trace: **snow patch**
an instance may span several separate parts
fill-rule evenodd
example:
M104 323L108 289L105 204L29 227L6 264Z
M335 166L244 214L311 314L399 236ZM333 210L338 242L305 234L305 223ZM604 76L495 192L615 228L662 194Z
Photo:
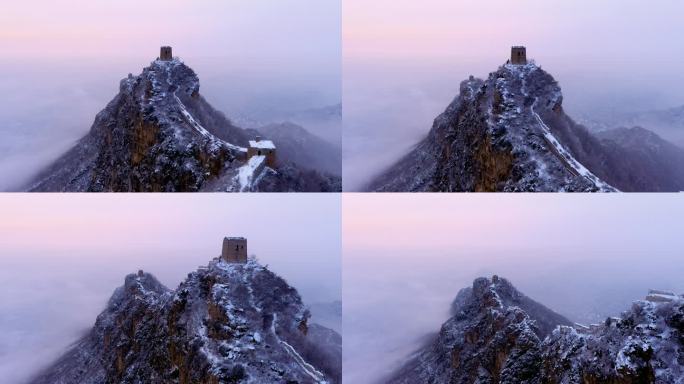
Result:
M312 365L305 361L301 356L296 350L296 349L286 342L279 337L276 332L277 314L273 313L273 319L271 325L271 331L272 333L279 343L283 346L286 351L295 361L302 369L302 370L314 380L314 382L321 384L327 384L324 374L319 371Z
M275 149L275 146L272 141L268 140L261 140L257 141L253 140L250 140L249 143L250 147L260 149Z
M603 181L596 176L578 161L565 149L551 132L550 128L546 125L534 108L538 100L536 97L531 109L533 115L542 129L543 134L548 143L550 143L555 151L570 168L577 174L591 181L596 187L605 192L615 191L616 189Z
M280 339L280 343L284 346L286 351L290 354L304 371L306 373L316 382L320 384L327 384L327 382L324 375L314 367L303 359L291 345L284 341Z
M238 175L236 176L240 187L239 191L242 192L249 190L256 179L265 166L265 156L254 156L249 159L247 163L238 169Z

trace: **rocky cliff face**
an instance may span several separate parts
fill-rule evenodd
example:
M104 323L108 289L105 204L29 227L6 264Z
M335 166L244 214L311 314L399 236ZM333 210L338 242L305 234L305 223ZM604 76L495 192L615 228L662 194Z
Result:
M560 324L571 325L568 320L519 293L507 280L498 278L490 279L481 278L474 281L472 287L460 291L452 306L453 317L444 324L435 340L418 352L388 383L532 383L540 370L541 340Z
M277 170L253 176L247 186L239 176L250 169L239 169L246 165L246 146L250 135L244 130L235 126L221 113L212 108L199 93L199 80L194 71L179 60L168 61L156 60L138 76L130 75L121 81L119 94L97 116L89 133L70 150L40 174L28 189L35 191L198 191L207 189L230 191L259 191L259 181L271 179L272 183L283 183ZM311 176L323 184L331 181L329 177L318 174Z
M543 343L542 367L541 376L544 383L619 383L684 383L684 299L680 296L662 292L651 292L644 301L637 301L619 317L606 319L605 323L586 327L559 327Z
M463 289L455 299L452 308L453 317L444 324L435 340L417 352L388 382L393 383L563 383L568 384L621 383L684 383L684 322L684 298L670 293L653 292L643 301L638 301L618 318L610 318L603 324L586 327L577 325L521 294L507 280L495 277L491 279L481 278L474 281L472 288Z
M243 264L231 264L216 260L194 272L174 291L167 289L150 274L140 272L126 277L124 286L117 289L91 331L51 367L34 379L32 383L70 384L77 383L256 383L276 382L299 383L341 382L341 336L333 331L321 326L307 323L311 314L302 303L297 291L276 275L253 261Z
M630 166L623 161L631 152L620 146L608 147L563 112L561 89L552 76L532 63L526 65L504 65L483 80L472 77L461 83L459 95L435 121L429 134L417 147L369 184L368 189L379 191L615 191L614 181L625 190L662 190L659 184L643 185L615 174L630 172Z

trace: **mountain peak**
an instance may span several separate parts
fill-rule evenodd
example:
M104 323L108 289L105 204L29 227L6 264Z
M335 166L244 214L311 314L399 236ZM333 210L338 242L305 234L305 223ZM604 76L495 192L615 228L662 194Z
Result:
M472 76L460 84L460 93L441 115L437 117L428 135L416 148L370 183L369 189L381 191L614 191L615 189L597 176L582 161L588 146L600 145L596 139L586 139L586 132L565 115L562 106L563 99L560 87L553 77L536 64L525 59L519 63L507 62L482 80Z
M139 269L138 273L126 275L123 288L128 292L136 293L153 292L158 294L162 294L169 291L165 286L158 281L156 277Z
M220 257L193 272L174 290L168 290L150 274L142 271L127 276L123 286L116 289L107 307L99 316L91 332L53 365L35 379L32 383L74 383L94 384L104 382L137 383L142 376L151 384L201 382L295 382L308 383L341 382L341 338L333 331L318 325L309 324L310 314L297 291L284 280L251 258L245 263L230 262Z
M473 283L473 296L481 299L480 301L488 307L503 308L509 303L518 301L523 295L519 293L515 287L506 279L495 275L490 278L483 277L476 279Z
M541 338L548 334L558 325L573 325L571 321L547 308L523 294L507 279L495 275L490 278L482 277L475 279L471 287L461 290L451 304L451 313L460 318L464 315L479 313L485 313L493 310L498 311L506 311L512 308L519 308L526 312L534 324L534 331Z
M160 86L160 92L167 93L181 92L188 96L194 97L198 97L200 84L198 75L188 66L177 57L169 61L156 60L148 67L143 70L143 75L146 75L150 81L154 81L156 86Z
M170 102L174 102L174 96L179 94L183 97L198 97L199 93L200 83L199 78L193 70L178 58L174 58L167 60L163 60L158 58L143 69L141 74L136 76L130 74L120 82L120 92L124 93L133 94L138 86L145 85L138 90L145 91L137 94L138 99L141 104L148 105L161 102L170 97Z
M98 113L90 130L75 146L37 176L28 189L32 191L84 191L99 192L114 191L183 192L206 191L296 191L302 189L324 191L337 188L337 178L300 168L289 162L276 160L275 145L267 151L248 151L249 141L259 134L237 127L222 113L214 109L200 94L200 83L197 74L177 57L173 57L169 47L163 47L159 58L155 60L137 76L130 74L120 82L119 92L105 108Z
M581 382L642 383L674 383L684 375L680 350L684 347L681 336L684 329L684 297L667 291L650 290L645 300L637 301L618 317L608 317L604 323L587 326L575 324L522 294L507 279L495 277L475 279L472 286L461 290L452 304L452 318L443 324L439 334L433 342L418 351L388 382L393 383L437 382L577 383Z
M431 343L420 350L388 382L393 383L440 382L476 382L476 378L484 382L525 382L538 365L540 351L538 347L542 339L558 325L571 325L570 321L521 294L507 279L496 276L489 278L483 277L475 279L471 287L465 288L460 291L452 304L452 317L443 324L438 335Z

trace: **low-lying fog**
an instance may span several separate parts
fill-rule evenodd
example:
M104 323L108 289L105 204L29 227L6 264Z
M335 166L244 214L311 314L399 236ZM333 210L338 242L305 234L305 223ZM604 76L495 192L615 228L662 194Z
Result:
M121 286L126 275L142 269L153 274L172 290L191 272L220 254L223 236L231 235L248 237L248 251L298 290L306 303L317 308L341 299L340 197L331 195L230 196L211 194L162 195L78 195L63 194L33 195L6 195L0 197L0 289L0 375L3 383L14 384L22 383L65 351L69 345L90 329L116 287Z
M0 190L12 190L22 187L39 171L71 147L88 132L97 114L118 93L119 81L130 73L137 75L157 56L159 47L151 45L148 53L137 60L105 60L96 59L72 63L68 61L51 62L47 69L44 62L0 63L0 94L4 95L0 108L0 181ZM272 68L239 68L218 59L193 59L181 53L186 63L199 74L202 94L214 108L223 112L239 126L252 125L258 126L274 122L292 121L301 125L311 133L339 146L341 138L341 122L331 122L324 118L315 120L315 111L339 103L339 76L332 73L283 73ZM314 117L308 120L296 120L299 112L312 110ZM279 112L275 117L271 114L275 109Z
M21 188L39 171L69 148L90 129L96 115L119 91L119 81L130 73L137 75L157 57L160 45L171 45L178 56L199 75L201 87L200 91L214 108L223 112L239 126L266 124L288 120L302 125L310 132L340 147L342 121L328 119L316 112L341 103L340 1L290 0L271 2L209 0L190 4L177 0L166 0L99 2L73 0L68 7L39 0L27 0L6 5L0 15L0 49L3 53L0 70L0 191Z
M510 59L510 46L522 44L527 46L527 56L556 78L563 90L565 111L579 123L603 123L612 128L622 124L624 114L684 107L684 97L681 91L684 75L680 68L684 49L675 39L684 32L684 25L673 16L684 13L684 3L669 0L659 3L657 7L638 1L610 1L569 0L550 2L531 0L508 2L500 0L464 1L427 0L417 3L382 0L348 0L345 5L343 100L344 104L344 189L350 191L361 190L375 176L396 161L425 136L432 126L433 121L458 94L460 82L472 75L483 78ZM654 125L644 126L684 148L684 118L674 126Z
M633 301L643 299L650 288L684 293L684 282L681 278L684 263L681 254L684 244L680 231L684 208L680 196L595 197L591 199L564 195L464 195L457 199L446 199L444 195L383 195L379 197L364 195L344 196L343 322L345 383L376 383L396 368L449 318L449 307L459 290L472 284L474 278L496 274L510 280L521 292L574 321L586 324L602 321L627 309Z

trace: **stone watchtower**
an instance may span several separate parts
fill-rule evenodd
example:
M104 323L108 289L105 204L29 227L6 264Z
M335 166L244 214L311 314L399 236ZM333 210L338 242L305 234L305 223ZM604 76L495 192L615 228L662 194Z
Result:
M266 164L268 167L275 168L276 166L276 148L273 142L269 140L263 140L260 136L256 136L255 140L250 140L248 149L247 154L248 159L254 156L265 156Z
M165 61L170 61L173 59L172 52L172 47L168 46L162 46L160 50L160 60Z
M526 53L526 48L523 46L513 46L511 49L511 61L510 59L511 64L520 65L525 65L527 64Z
M247 263L247 242L246 238L240 237L225 237L223 241L222 252L221 258L225 261L233 263Z

